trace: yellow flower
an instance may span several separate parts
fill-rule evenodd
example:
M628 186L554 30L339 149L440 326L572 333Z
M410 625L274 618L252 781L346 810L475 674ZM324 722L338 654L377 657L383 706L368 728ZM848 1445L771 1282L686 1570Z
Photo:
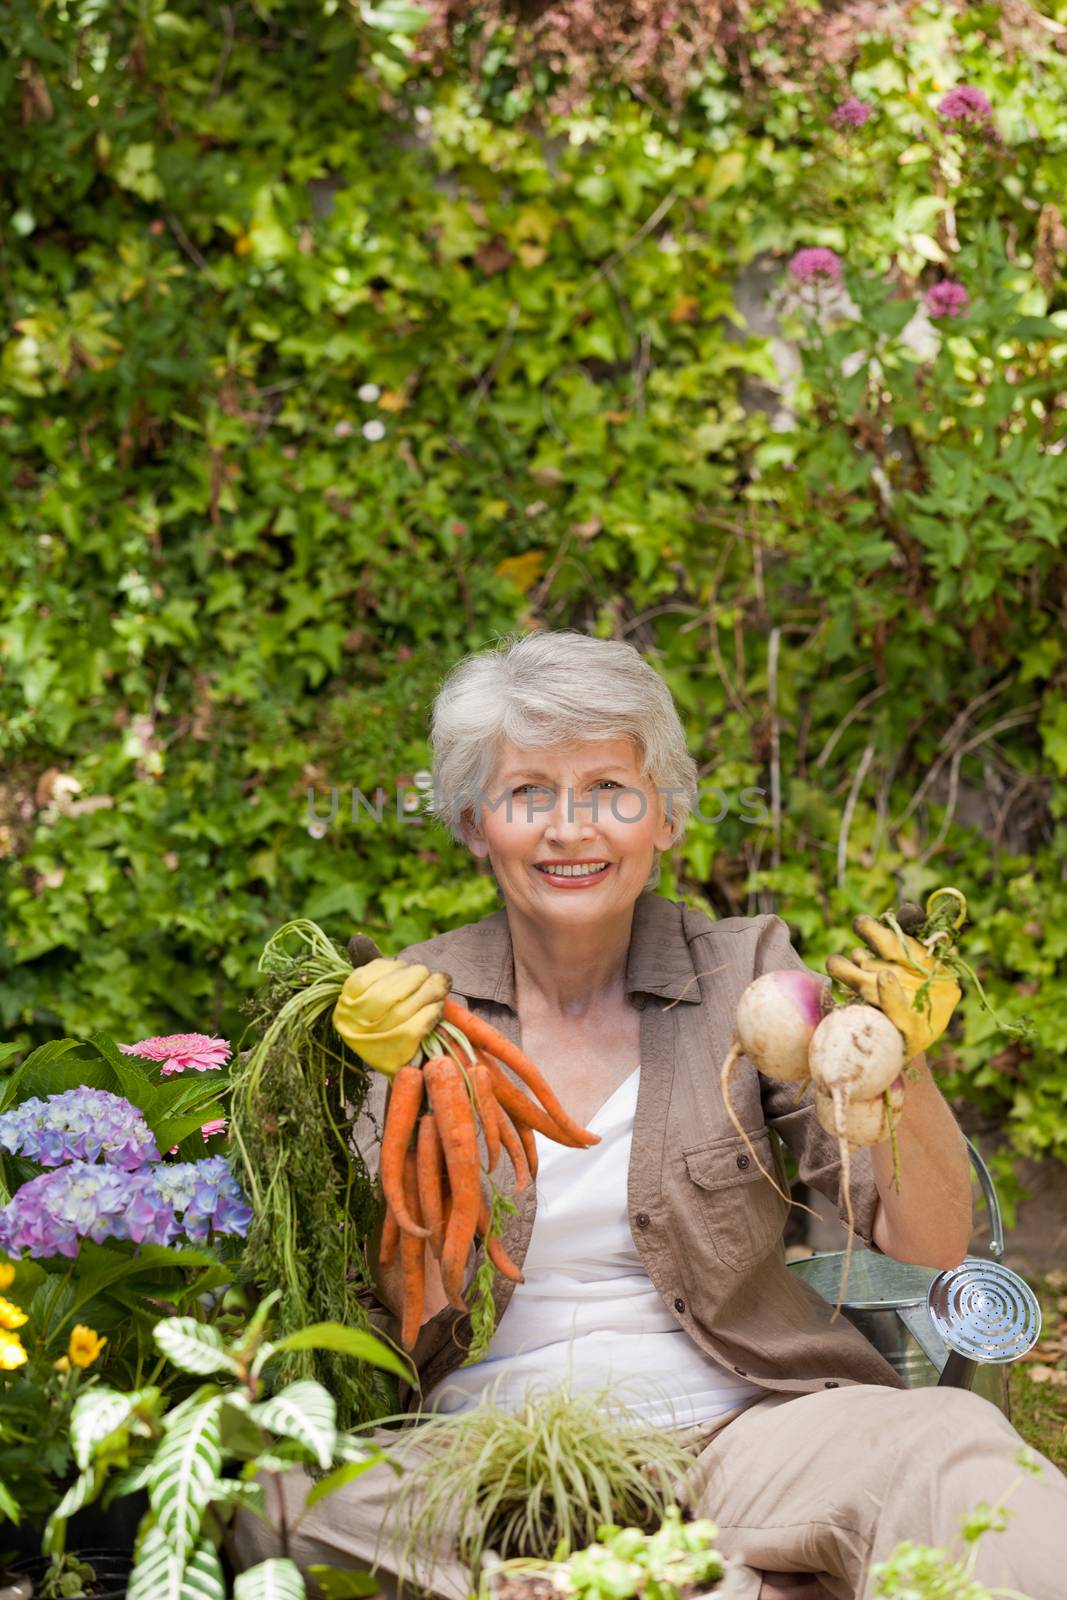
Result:
M0 1330L14 1330L24 1325L28 1319L26 1314L15 1304L0 1295Z
M15 1275L15 1268L11 1263L0 1263L0 1290L6 1290L13 1282Z
M107 1340L85 1325L78 1324L73 1328L68 1348L68 1355L71 1362L81 1368L87 1368L96 1360Z
M18 1336L5 1330L0 1330L0 1370L13 1371L27 1361L27 1354Z
M57 1359L53 1364L56 1371L64 1375L70 1372L71 1366L69 1358L65 1355Z

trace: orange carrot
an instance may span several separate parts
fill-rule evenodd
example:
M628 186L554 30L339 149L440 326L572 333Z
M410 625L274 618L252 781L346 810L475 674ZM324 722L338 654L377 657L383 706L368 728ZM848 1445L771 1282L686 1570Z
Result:
M525 1151L510 1117L502 1109L498 1109L498 1129L503 1147L510 1159L515 1172L515 1194L521 1194L529 1184L532 1175Z
M406 1234L401 1243L401 1257L403 1272L402 1322L401 1343L408 1352L414 1348L422 1322L425 1291L425 1244L422 1238ZM404 1191L408 1209L414 1217L419 1217L419 1197L416 1153L409 1150L404 1155Z
M452 1201L441 1257L442 1284L451 1305L462 1306L462 1287L481 1202L480 1165L473 1111L465 1082L456 1061L451 1056L439 1056L428 1061L423 1068L427 1090L443 1145Z
M442 1172L443 1152L435 1117L431 1111L420 1117L416 1143L416 1158L420 1214L422 1221L430 1227L429 1244L432 1254L439 1259L442 1251L444 1236L444 1221L442 1201Z
M395 1258L400 1236L399 1226L391 1206L387 1206L383 1226L378 1255L379 1264L383 1267L390 1265Z
M392 1081L381 1146L379 1170L385 1196L392 1208L401 1231L422 1239L428 1237L429 1229L418 1224L409 1213L404 1196L404 1159L423 1098L424 1082L422 1069L405 1064L397 1072Z
M599 1137L582 1128L565 1110L540 1072L524 1053L496 1028L458 1003L451 996L444 1001L444 1018L463 1031L471 1043L479 1046L496 1057L513 1071L540 1101L544 1109L575 1142L583 1148L599 1142Z
M524 1282L522 1273L508 1255L498 1237L490 1234L490 1215L488 1206L483 1198L478 1223L478 1231L483 1237L486 1253L490 1261L504 1276L517 1283Z
M525 1122L521 1119L513 1119L513 1124L522 1144L532 1177L536 1178L538 1167L538 1157L534 1130Z
M515 1123L523 1122L543 1133L556 1142L572 1148L585 1148L588 1140L597 1141L598 1136L589 1135L587 1141L579 1141L563 1130L547 1112L510 1079L498 1063L492 1062L490 1072L494 1093L499 1104Z
M497 1103L493 1092L489 1066L482 1058L469 1070L487 1150L487 1171L491 1173L499 1162L501 1147Z

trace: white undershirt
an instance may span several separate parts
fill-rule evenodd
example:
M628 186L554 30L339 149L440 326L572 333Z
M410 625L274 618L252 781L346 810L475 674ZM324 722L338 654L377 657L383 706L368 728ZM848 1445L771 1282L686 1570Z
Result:
M525 1282L516 1286L483 1362L457 1369L427 1394L426 1409L449 1413L470 1410L494 1384L496 1404L510 1411L521 1406L528 1386L551 1389L568 1382L571 1391L612 1386L627 1410L662 1428L689 1426L704 1422L766 1391L736 1376L704 1354L668 1310L645 1271L632 1237L628 1214L627 1179L640 1070L638 1066L587 1124L602 1140L586 1151L565 1147L536 1134L538 1161L536 1216L523 1270Z

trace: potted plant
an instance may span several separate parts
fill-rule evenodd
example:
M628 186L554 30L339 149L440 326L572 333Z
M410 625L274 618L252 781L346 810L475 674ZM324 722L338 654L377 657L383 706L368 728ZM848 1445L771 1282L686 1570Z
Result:
M624 1410L612 1390L571 1392L566 1386L529 1395L515 1412L498 1407L493 1392L471 1411L418 1420L426 1450L421 1460L406 1473L397 1495L396 1521L408 1531L403 1554L405 1569L418 1581L420 1564L438 1558L443 1526L459 1527L459 1554L478 1585L485 1559L563 1559L594 1541L601 1525L629 1524L648 1534L659 1528L676 1493L676 1485L693 1466L693 1456L678 1436L650 1426Z
M50 1518L44 1540L50 1551L61 1550L66 1518L101 1495L144 1489L149 1502L139 1527L128 1600L224 1600L226 1588L222 1561L237 1508L266 1509L265 1487L258 1478L300 1463L322 1474L308 1498L307 1509L386 1457L379 1447L337 1428L335 1400L312 1379L277 1383L274 1378L285 1355L298 1350L331 1350L410 1379L405 1363L371 1334L329 1323L310 1326L271 1343L264 1333L280 1290L265 1298L238 1338L226 1342L215 1327L185 1316L160 1320L153 1333L158 1350L174 1368L201 1382L185 1400L169 1405L156 1385L125 1392L100 1384L80 1397L71 1411L70 1438L78 1476ZM286 1554L238 1575L234 1591L239 1600L299 1600L306 1592L300 1572ZM335 1569L314 1567L316 1581L329 1581ZM350 1574L336 1574L346 1593L354 1593ZM291 1538L297 1524L283 1531L283 1540Z

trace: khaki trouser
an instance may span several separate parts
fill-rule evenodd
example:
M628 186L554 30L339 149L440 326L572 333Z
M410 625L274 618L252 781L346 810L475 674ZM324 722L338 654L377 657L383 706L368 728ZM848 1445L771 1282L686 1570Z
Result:
M874 1600L873 1564L885 1559L901 1540L962 1550L960 1520L983 1502L994 1505L1021 1476L1008 1502L1008 1528L981 1536L974 1578L992 1588L1008 1588L1033 1600L1063 1600L1067 1593L1067 1477L1040 1455L1041 1476L1022 1472L1014 1460L1023 1442L1002 1413L989 1402L964 1390L857 1385L800 1396L770 1395L687 1433L696 1459L677 1497L697 1515L712 1517L721 1530L717 1546L740 1567L736 1600L759 1600L762 1573L817 1573L833 1600ZM242 1512L236 1531L236 1552L241 1568L280 1552L280 1500L290 1530L289 1552L302 1568L314 1563L369 1570L375 1562L385 1596L395 1595L404 1537L390 1522L389 1509L399 1478L388 1466L378 1464L298 1520L309 1481L301 1469L293 1469L267 1490L272 1524ZM403 1575L444 1600L465 1600L472 1591L468 1570L455 1559L455 1528L442 1527L432 1565L419 1564ZM417 1428L369 1434L401 1464L419 1459L425 1451Z

